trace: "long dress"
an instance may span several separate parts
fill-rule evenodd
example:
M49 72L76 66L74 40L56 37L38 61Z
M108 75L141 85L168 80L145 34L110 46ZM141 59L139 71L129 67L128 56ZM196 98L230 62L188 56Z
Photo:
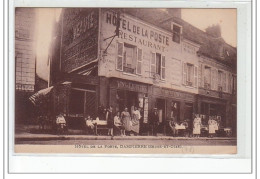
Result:
M215 134L216 126L217 124L215 120L210 119L208 122L209 128L209 133L211 134Z
M124 128L125 128L126 131L131 131L131 121L130 123L131 119L129 112L123 111L121 114L122 123Z
M141 117L140 112L137 110L133 112L132 124L131 129L131 130L137 133L139 133L140 124L139 121Z
M194 126L193 130L193 134L200 134L201 132L201 118L195 118L193 124Z

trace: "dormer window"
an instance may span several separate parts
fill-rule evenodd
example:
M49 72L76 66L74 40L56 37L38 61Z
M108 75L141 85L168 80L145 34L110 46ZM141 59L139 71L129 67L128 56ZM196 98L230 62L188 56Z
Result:
M182 28L180 25L173 23L172 24L172 29L173 33L172 40L177 43L180 43L181 38Z

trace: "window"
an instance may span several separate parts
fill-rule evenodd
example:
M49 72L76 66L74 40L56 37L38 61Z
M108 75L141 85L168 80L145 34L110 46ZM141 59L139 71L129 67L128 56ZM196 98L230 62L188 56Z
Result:
M181 35L181 26L177 25L178 24L173 24L172 27L173 33L172 40L177 43L180 43Z
M220 70L218 72L218 90L221 91L226 91L226 73Z
M188 86L190 86L197 87L198 79L198 67L193 65L194 64L187 63L183 63L183 85Z
M204 73L204 88L209 89L210 89L211 85L211 68L207 66L205 66Z
M140 74L141 76L142 70L142 49L138 48L135 46L128 44L119 42L118 45L117 51L118 51L116 67L117 70L123 71L129 73L136 74Z
M155 74L159 75L161 79L165 79L166 73L165 75L166 69L166 65L165 56L162 55L158 53L151 53L151 64L150 62L151 68L151 75L153 78Z

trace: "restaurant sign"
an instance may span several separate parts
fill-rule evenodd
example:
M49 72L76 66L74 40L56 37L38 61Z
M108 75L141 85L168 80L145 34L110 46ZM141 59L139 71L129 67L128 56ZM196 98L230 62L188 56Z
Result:
M68 8L64 10L62 22L62 61L63 59L62 67L63 72L69 72L90 62L97 59L98 49L98 9L78 8Z

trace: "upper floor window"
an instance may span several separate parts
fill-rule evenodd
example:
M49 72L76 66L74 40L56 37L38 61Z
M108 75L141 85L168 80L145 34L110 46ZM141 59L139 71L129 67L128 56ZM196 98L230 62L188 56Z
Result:
M129 44L123 43L118 43L117 54L117 60L116 69L122 71L133 74L140 74L141 76L142 70L142 49L140 49L135 46Z
M197 79L198 73L197 66L192 65L194 64L187 63L183 63L183 84L186 86L197 87L197 80L198 78Z
M205 74L204 79L204 88L209 89L211 88L211 68L207 66L205 66L204 71Z
M172 40L177 43L180 43L181 37L182 27L179 25L173 23L172 26L173 33Z
M226 91L226 73L220 70L218 70L218 90L221 91Z
M161 79L165 79L165 69L166 67L165 56L164 56L159 53L152 53L151 56L151 76L158 75L159 75Z

